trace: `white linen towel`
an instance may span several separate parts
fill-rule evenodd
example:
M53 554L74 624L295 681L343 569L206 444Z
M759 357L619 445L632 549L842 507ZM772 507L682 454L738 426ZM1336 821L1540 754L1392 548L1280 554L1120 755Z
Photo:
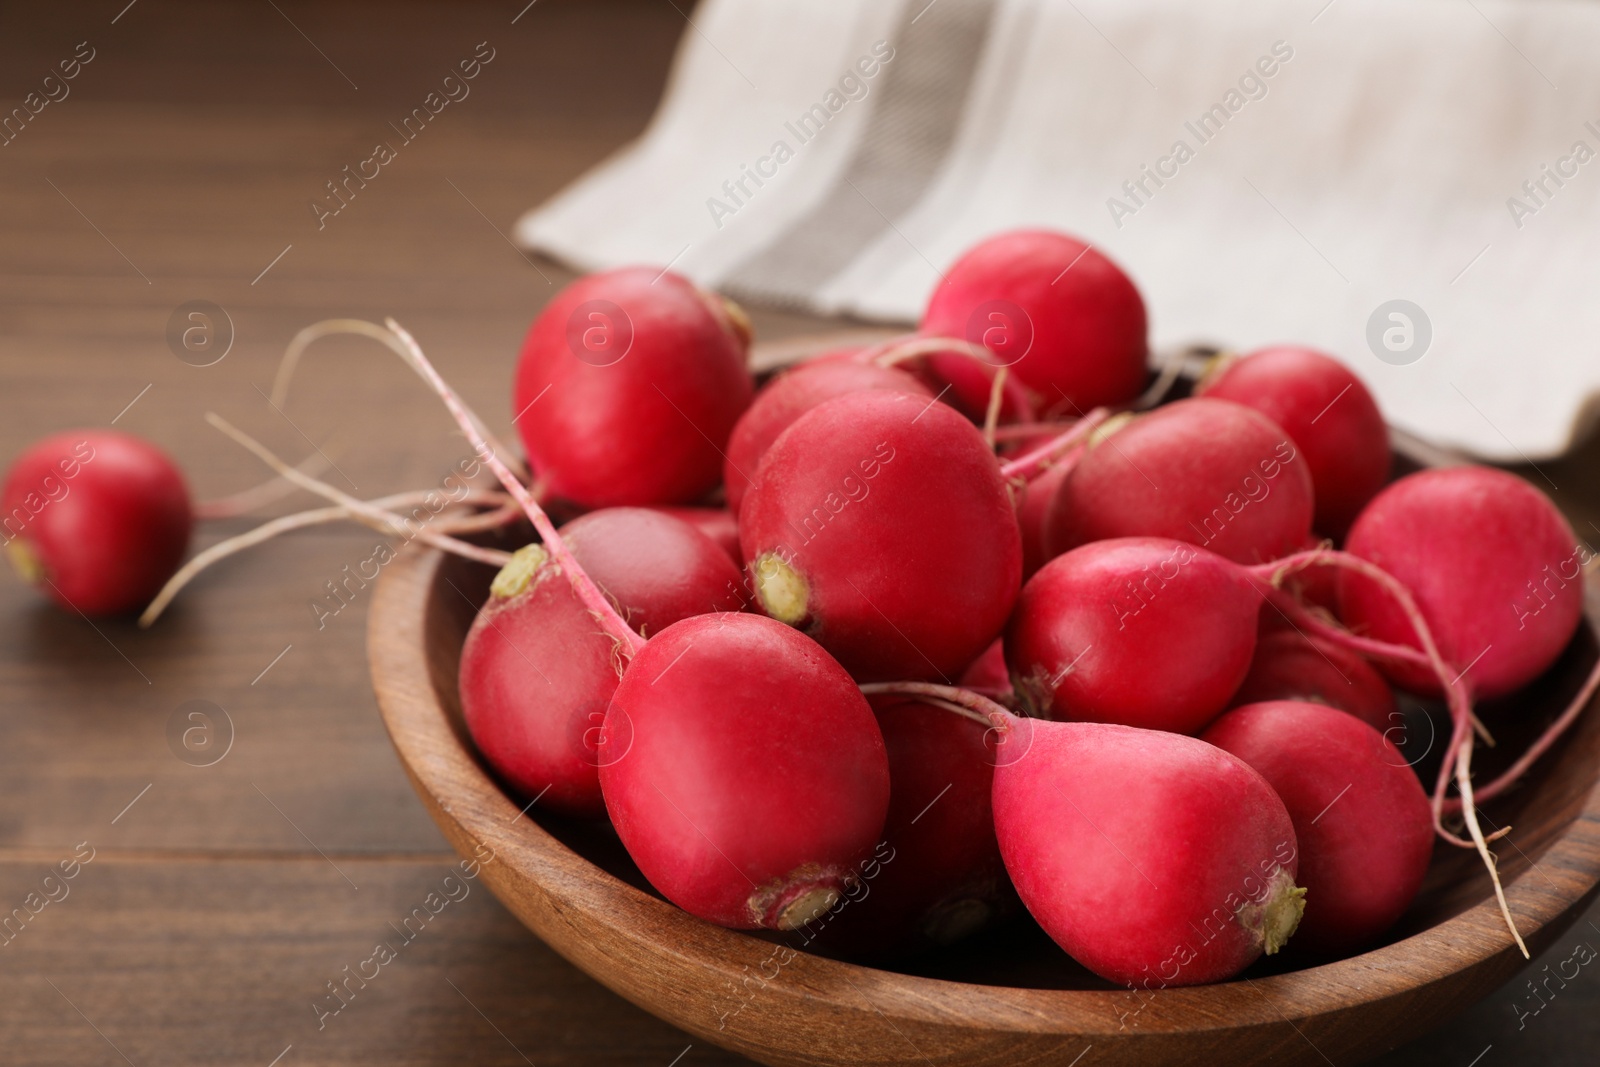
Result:
M1241 351L1280 340L1308 343L1343 358L1374 390L1391 422L1437 443L1500 461L1536 460L1567 450L1600 410L1600 4L1587 0L1095 0L708 0L694 10L661 107L645 135L517 224L517 241L591 271L630 262L660 263L745 299L888 322L914 323L943 269L982 236L1019 225L1051 225L1091 241L1123 266L1145 294L1157 347L1202 341Z

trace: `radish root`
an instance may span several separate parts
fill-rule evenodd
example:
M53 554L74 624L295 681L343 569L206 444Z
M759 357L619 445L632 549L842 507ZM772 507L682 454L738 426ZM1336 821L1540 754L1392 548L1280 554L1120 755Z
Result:
M196 520L215 520L231 518L246 514L291 494L298 487L291 481L277 475L256 486L221 498L197 503L193 510ZM326 470L331 462L320 451L309 456L296 467L304 473L314 476Z
M965 688L921 682L887 682L862 684L858 687L866 695L895 695L912 696L945 708L986 726L1003 730L1012 713L994 700Z
M1365 559L1325 547L1298 553L1248 570L1253 576L1265 579L1276 592L1285 576L1311 565L1331 565L1357 573L1379 584L1398 604L1411 626L1429 666L1440 683L1453 719L1450 747L1440 770L1431 799L1435 833L1453 845L1476 848L1491 878L1498 906L1513 938L1525 958L1531 958L1510 911L1499 876L1497 862L1478 823L1470 770L1473 741L1473 715L1470 693L1461 675L1452 677L1436 645L1430 629L1410 591L1394 577ZM1453 773L1470 841L1445 829L1443 822L1445 795ZM1335 640L1345 640L1331 626L1327 628Z
M291 467L259 442L213 412L208 412L206 418L209 423L250 451L288 480L347 509L353 518L383 532L411 536L404 517L359 499ZM421 529L414 536L426 543L461 556L494 566L503 566L511 555L501 550L483 548L431 530Z
M507 491L521 507L540 535L545 545L568 578L579 599L614 640L625 657L629 658L646 643L625 621L573 557L545 511L499 457L479 422L428 360L415 340L391 317L385 323L400 346L407 361L443 401L482 461L490 467Z
M1030 480L1042 469L1051 465L1083 440L1111 416L1110 410L1102 407L1094 409L1067 429L1032 451L1002 464L1000 470L1002 478L1008 481L1015 479Z
M286 532L311 526L352 519L354 515L349 508L339 505L308 510L274 519L247 532L214 544L191 559L168 581L139 617L138 623L143 629L151 626L181 590L202 572L221 560ZM438 522L434 532L457 533L501 525L519 511L509 512L503 504L494 510L452 522ZM419 491L393 495L368 502L375 507L386 509L418 505L431 491ZM456 503L467 504L483 504L503 495L475 491Z

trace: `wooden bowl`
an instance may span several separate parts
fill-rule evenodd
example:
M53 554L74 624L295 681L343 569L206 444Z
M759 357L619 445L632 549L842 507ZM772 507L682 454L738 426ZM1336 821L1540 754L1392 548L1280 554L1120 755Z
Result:
M495 853L480 875L501 901L547 944L618 994L700 1039L771 1064L1074 1064L1092 1048L1087 1064L1348 1064L1379 1053L1442 1023L1509 979L1523 963L1504 926L1475 853L1439 845L1421 897L1384 944L1353 958L1318 965L1287 952L1257 964L1235 982L1137 993L1098 980L1055 948L1026 919L908 974L869 968L793 951L778 942L700 922L652 893L609 828L522 811L478 760L461 719L455 679L462 642L492 575L488 568L413 545L385 568L370 611L368 654L382 714L408 775L446 837L464 857L483 846ZM1497 845L1508 899L1531 950L1546 948L1581 913L1600 881L1600 717L1592 705L1522 785L1484 810L1493 826L1515 825L1515 832ZM1588 623L1549 675L1513 700L1480 709L1501 744L1475 758L1475 774L1484 781L1512 759L1575 692L1595 655L1600 599L1589 586Z

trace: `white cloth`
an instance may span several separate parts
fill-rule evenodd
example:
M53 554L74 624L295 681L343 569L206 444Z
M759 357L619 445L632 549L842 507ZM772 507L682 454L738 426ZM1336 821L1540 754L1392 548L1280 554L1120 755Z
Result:
M1051 225L1090 240L1126 268L1146 297L1156 346L1208 341L1239 351L1280 340L1313 344L1347 361L1374 390L1390 422L1440 444L1498 460L1541 459L1566 450L1600 404L1600 112L1600 4L1579 0L950 0L873 3L855 0L708 0L695 10L662 104L647 134L517 224L518 241L590 270L632 262L660 263L745 298L889 322L914 322L943 269L978 238L1017 225ZM1415 302L1431 322L1432 344L1421 358L1401 366L1379 360L1367 341L1369 317L1394 298ZM875 42L893 55L866 77ZM801 115L828 117L807 141ZM1193 128L1215 104L1227 121ZM1180 139L1194 153L1181 164L1170 155ZM1158 188L1142 167L1170 173Z

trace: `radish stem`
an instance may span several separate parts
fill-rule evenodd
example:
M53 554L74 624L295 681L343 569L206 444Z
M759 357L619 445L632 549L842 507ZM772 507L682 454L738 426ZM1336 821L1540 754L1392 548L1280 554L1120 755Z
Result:
M1287 574L1311 565L1331 565L1357 573L1377 583L1393 598L1406 617L1446 697L1453 723L1449 749L1440 770L1431 799L1435 832L1445 840L1460 847L1476 847L1491 878L1502 915L1517 945L1527 957L1527 950L1509 910L1499 878L1496 861L1477 822L1470 772L1473 739L1471 698L1459 675L1452 677L1436 645L1431 630L1409 589L1381 568L1360 557L1320 547L1247 569L1253 577L1267 580L1275 590ZM1446 830L1443 825L1444 800L1453 772L1471 841Z
M1111 413L1108 408L1096 408L1062 432L1034 450L1002 464L1000 469L1002 478L1008 481L1019 478L1027 480L1069 451L1109 418Z
M247 532L214 544L196 555L171 577L139 617L138 623L143 629L152 625L181 590L202 572L218 561L283 533L310 526L351 519L355 514L343 504L303 511L271 520ZM398 494L367 502L376 507L386 509L420 503L429 490ZM481 503L470 496L456 503ZM494 562L475 554L470 557L483 562ZM497 515L504 511L503 507L482 517ZM510 553L500 553L509 561ZM455 551L455 547L446 545L447 550ZM496 550L478 549L480 553Z
M298 486L278 474L258 485L224 497L196 503L193 514L197 520L214 520L230 518L246 514L292 493ZM297 469L314 476L326 469L331 462L319 452L313 454L297 465Z
M469 411L432 365L410 334L391 318L385 321L392 334L407 351L408 361L441 398L479 455L521 507L540 535L543 542L568 578L576 594L628 657L644 645L645 641L625 621L574 558L544 510L499 457Z

